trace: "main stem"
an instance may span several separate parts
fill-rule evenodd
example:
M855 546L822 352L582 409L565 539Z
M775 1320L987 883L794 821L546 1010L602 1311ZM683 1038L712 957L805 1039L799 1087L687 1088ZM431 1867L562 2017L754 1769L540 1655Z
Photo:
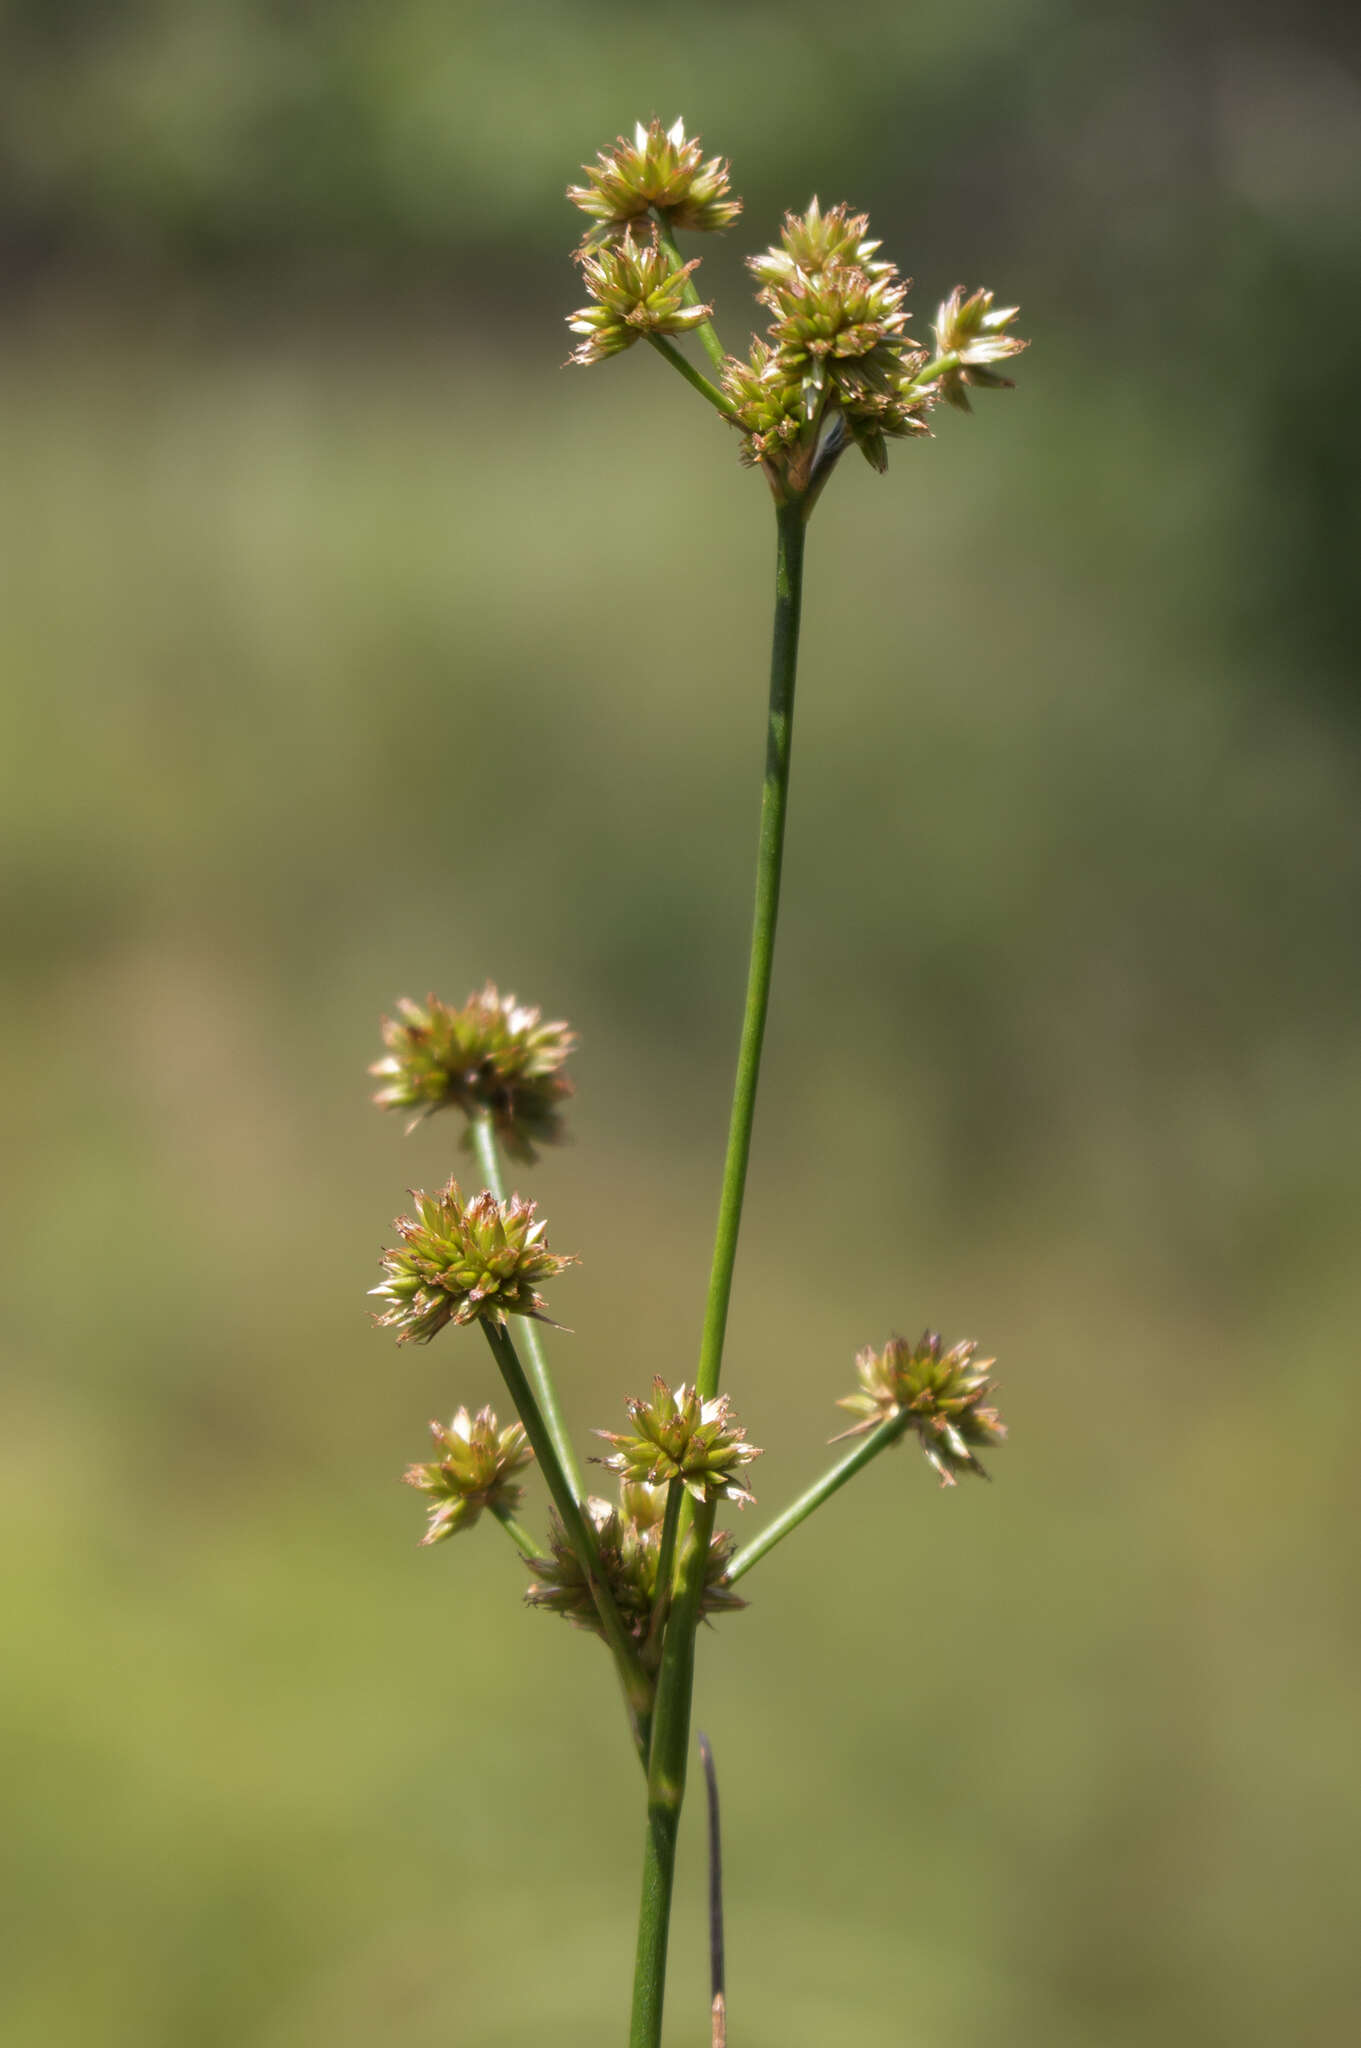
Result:
M739 1235L773 965L786 821L803 573L805 526L803 505L797 501L777 508L777 568L766 754L748 981L714 1250L696 1383L702 1399L712 1398L718 1387ZM677 1589L665 1636L649 1758L647 1827L629 2048L660 2048L670 1914L679 1821L684 1796L693 1680L695 1631L699 1622L715 1509L704 1505L682 1516Z
M803 506L797 501L777 508L777 565L765 771L758 849L755 902L746 997L712 1265L696 1384L702 1400L717 1394L749 1161L760 1066L769 1002L779 905L788 794L801 605L805 531Z

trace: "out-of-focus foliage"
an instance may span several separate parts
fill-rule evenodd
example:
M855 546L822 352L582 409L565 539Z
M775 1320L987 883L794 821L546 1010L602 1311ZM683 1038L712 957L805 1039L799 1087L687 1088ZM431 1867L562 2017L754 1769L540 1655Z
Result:
M8 1930L0 1993L6 2048L403 2048L597 2041L619 2016L636 1900L637 1775L599 1647L519 1605L526 1574L494 1525L422 1553L420 1503L398 1483L431 1418L498 1397L473 1335L397 1350L362 1312L392 1215L461 1164L447 1118L403 1136L368 1104L380 1017L401 994L460 1002L490 976L580 1030L568 1145L515 1176L581 1263L555 1353L577 1437L693 1364L738 1008L764 699L768 504L721 424L642 350L584 376L561 371L577 166L638 115L679 113L733 164L748 213L698 273L730 347L746 339L742 258L813 192L868 208L925 321L955 282L986 277L1035 339L1017 395L829 491L813 530L787 899L729 1383L761 1457L743 1535L818 1470L858 1348L931 1325L984 1339L1012 1435L992 1486L939 1494L917 1457L892 1455L757 1570L705 1643L699 1714L718 1751L728 1817L731 2001L750 2045L1335 2043L1355 2015L1355 1334L1361 1189L1355 650L1358 91L1354 54L1322 11L961 6L713 9L675 18L601 7L28 5L3 11L8 315L0 331L0 850L6 873L5 1371L0 1386ZM702 2026L700 1829L682 1866L673 2027ZM532 1468L522 1517L547 1526Z

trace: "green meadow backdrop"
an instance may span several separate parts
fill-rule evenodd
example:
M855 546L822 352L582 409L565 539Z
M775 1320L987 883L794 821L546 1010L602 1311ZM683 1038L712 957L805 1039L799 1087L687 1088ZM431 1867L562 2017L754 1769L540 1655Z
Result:
M459 1166L449 1119L409 1136L366 1106L379 1014L404 992L459 999L489 975L580 1030L571 1144L517 1178L582 1265L559 1285L552 1351L572 1424L618 1426L623 1395L694 1359L737 1026L762 742L772 521L722 428L651 355L564 372L576 224L560 193L584 156L654 110L729 155L749 213L700 272L733 347L753 318L740 261L812 194L867 206L925 321L957 280L1022 300L1020 387L894 454L884 480L848 458L813 525L784 923L728 1375L761 1460L748 1530L819 1469L858 1346L931 1323L995 1352L1011 1436L991 1486L942 1494L913 1453L886 1459L747 1581L752 1605L706 1638L696 1711L719 1756L728 1831L730 2009L744 2048L1133 2048L1343 2040L1360 2011L1355 1454L1361 1152L1357 642L1361 117L1355 26L1327 8L1071 6L1056 0L632 7L12 0L0 10L0 656L6 1104L0 1457L5 2041L15 2048L516 2048L622 2037L635 1907L639 1794L607 1663L588 1640L521 1606L522 1567L493 1529L424 1554L419 1501L396 1483L433 1417L496 1397L490 1360L471 1336L399 1352L366 1322L364 1293L405 1192ZM687 1818L668 2038L703 2039L702 1837Z

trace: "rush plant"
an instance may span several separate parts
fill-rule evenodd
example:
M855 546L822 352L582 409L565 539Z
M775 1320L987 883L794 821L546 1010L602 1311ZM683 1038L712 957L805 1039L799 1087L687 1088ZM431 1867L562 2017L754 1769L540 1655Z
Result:
M646 1788L642 1879L629 2048L659 2048L679 1818L686 1789L697 1625L745 1605L735 1590L757 1563L880 1453L913 1436L945 1488L985 1471L978 1455L1003 1440L986 1361L970 1339L947 1346L935 1331L858 1352L855 1390L842 1397L856 1442L819 1480L741 1548L715 1522L721 1507L747 1505L757 1457L720 1386L774 955L789 782L806 531L814 507L850 449L883 473L891 442L925 436L941 403L968 413L971 392L1008 384L999 367L1025 347L989 291L953 289L939 306L928 345L908 333L907 284L846 204L786 216L777 244L749 260L768 327L743 358L725 353L676 235L729 229L741 213L724 160L703 157L698 142L655 121L602 152L567 195L589 220L577 258L590 303L570 318L576 365L597 365L645 340L733 431L740 460L765 476L777 524L774 623L752 935L731 1116L700 1350L689 1379L627 1396L624 1428L598 1431L611 1450L598 1461L619 1483L616 1497L588 1495L563 1419L543 1339L550 1290L571 1259L551 1250L534 1204L506 1191L503 1160L528 1168L561 1133L572 1032L488 985L460 1006L403 1000L385 1026L377 1103L422 1118L447 1107L461 1113L480 1186L415 1193L383 1263L378 1324L410 1343L477 1326L495 1358L517 1420L503 1424L490 1409L432 1425L437 1456L405 1476L430 1502L426 1544L439 1545L490 1515L525 1558L528 1601L598 1636L612 1657ZM551 1503L543 1539L519 1523L523 1475L536 1462ZM721 1926L714 1882L712 2040L725 2040ZM688 336L700 345L712 375L681 351ZM710 1772L711 1839L716 1851L716 1797Z

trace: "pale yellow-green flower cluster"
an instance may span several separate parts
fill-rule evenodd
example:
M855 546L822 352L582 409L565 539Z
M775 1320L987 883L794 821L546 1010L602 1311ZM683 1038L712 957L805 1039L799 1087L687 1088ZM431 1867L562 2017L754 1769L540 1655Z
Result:
M859 1391L842 1398L837 1404L861 1418L844 1436L860 1435L897 1416L907 1415L926 1457L945 1485L954 1485L957 1472L986 1476L975 1449L1002 1443L1007 1433L994 1407L982 1405L993 1387L988 1373L995 1360L976 1358L977 1342L967 1339L946 1350L939 1332L927 1330L914 1345L899 1337L891 1338L880 1353L868 1347L856 1356Z
M727 229L741 214L741 201L729 195L729 164L716 157L704 161L698 140L687 138L680 119L668 130L655 117L647 128L637 123L632 142L620 135L612 149L600 152L594 165L582 166L586 184L568 187L567 197L591 219L586 246L619 237L629 226L655 211L663 216L671 229L703 232Z
M523 1427L518 1421L502 1429L492 1408L484 1407L474 1418L461 1406L448 1426L433 1421L430 1426L438 1454L434 1461L409 1467L403 1479L430 1498L429 1521L423 1544L430 1547L474 1526L485 1509L514 1513L523 1493L513 1476L533 1460Z
M383 1253L385 1279L370 1292L385 1304L377 1324L397 1331L398 1342L427 1342L448 1325L465 1325L480 1320L501 1326L508 1315L539 1317L545 1305L536 1285L576 1262L571 1257L552 1255L544 1242L546 1223L535 1220L535 1204L514 1196L503 1202L489 1189L466 1201L453 1179L435 1195L413 1190L416 1217L399 1217L394 1226L403 1243Z
M557 1142L561 1135L561 1105L574 1092L562 1069L576 1042L565 1022L544 1022L540 1013L488 983L456 1009L431 994L423 1005L405 997L397 1003L397 1015L382 1022L386 1055L369 1070L384 1083L373 1098L379 1107L413 1112L411 1127L440 1108L455 1107L469 1118L488 1114L508 1155L532 1164L537 1146Z

